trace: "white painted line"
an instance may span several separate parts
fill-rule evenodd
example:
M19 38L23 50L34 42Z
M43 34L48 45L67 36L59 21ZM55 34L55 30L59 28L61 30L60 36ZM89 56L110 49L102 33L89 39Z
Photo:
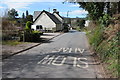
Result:
M61 48L57 51L51 51L54 52L61 52L62 50L62 48Z
M73 67L76 67L77 62L77 58L76 57L74 58Z
M81 54L86 50L83 49L78 48L78 50Z
M41 64L39 63L44 64L48 64L46 63L50 64L53 60L55 57L56 56L48 57L51 55L47 55L47 56L37 63L37 64Z
M72 48L69 48L69 53L73 52L72 51Z
M39 64L45 60L48 59L49 55L47 55L47 56L42 59L42 60L37 63L38 64Z
M62 56L59 56L56 58L55 59L52 63L54 65L60 66L63 65L64 61L65 63L66 58L64 57L60 64L56 64L55 62L58 61L56 60Z
M79 48L75 48L75 53L77 53L78 49Z
M78 58L78 59L80 62L85 64L85 67L83 67L78 64L77 63L77 67L82 68L87 68L88 67L88 63L87 63L83 61L80 60L82 59L87 60L87 58Z

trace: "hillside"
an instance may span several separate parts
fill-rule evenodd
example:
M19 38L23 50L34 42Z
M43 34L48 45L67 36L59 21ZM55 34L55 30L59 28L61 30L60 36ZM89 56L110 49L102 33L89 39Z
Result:
M99 24L94 24L94 22L91 22L91 23L87 29L88 32L87 33L91 47L91 50L95 52L93 53L97 55L95 56L99 56L98 57L103 66L107 76L110 77L119 77L120 75L120 74L118 74L120 71L120 65L117 63L119 63L119 59L120 55L119 56L120 50L120 41L119 43L120 35L120 14L115 14L117 15L113 15L109 22L109 25L105 27L101 27L103 26Z

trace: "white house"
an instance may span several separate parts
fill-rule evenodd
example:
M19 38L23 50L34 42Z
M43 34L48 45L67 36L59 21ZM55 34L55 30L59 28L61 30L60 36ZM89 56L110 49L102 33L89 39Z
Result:
M51 30L55 29L55 31L59 31L63 29L63 19L59 14L59 13L56 9L52 10L55 12L51 13L50 13L44 10L42 11L35 11L33 17L34 22L31 28L35 30L40 29L47 30Z

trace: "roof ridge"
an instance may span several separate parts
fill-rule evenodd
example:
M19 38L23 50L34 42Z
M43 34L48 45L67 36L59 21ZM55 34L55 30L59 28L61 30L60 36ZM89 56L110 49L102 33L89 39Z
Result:
M34 21L35 22L42 13L45 12L50 18L53 22L57 23L61 23L61 21L53 14L47 11L44 10L42 11L41 12L38 16Z

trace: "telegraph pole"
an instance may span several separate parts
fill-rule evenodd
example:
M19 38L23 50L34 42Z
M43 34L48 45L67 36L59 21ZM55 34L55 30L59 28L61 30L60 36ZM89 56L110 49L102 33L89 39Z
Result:
M67 17L68 19L69 12L71 11L67 11Z

